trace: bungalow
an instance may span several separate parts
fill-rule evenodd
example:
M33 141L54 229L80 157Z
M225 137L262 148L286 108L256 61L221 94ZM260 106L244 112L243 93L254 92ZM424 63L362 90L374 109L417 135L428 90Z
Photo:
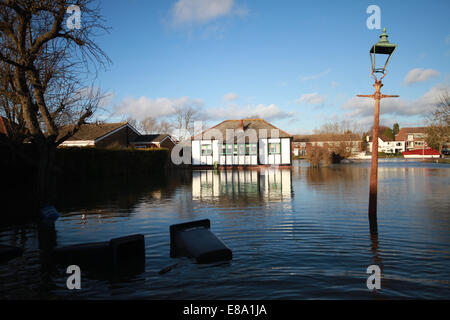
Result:
M170 152L177 143L177 142L173 137L168 134L152 134L150 135L141 135L137 137L132 141L130 143L138 149L157 148L168 148Z
M216 164L220 166L256 166L261 165L268 166L273 165L290 166L292 162L291 159L291 144L292 136L262 119L244 119L240 120L226 120L213 127L208 129L197 135L191 138L192 166L211 166Z
M64 147L85 147L89 146L102 148L113 147L127 147L141 134L127 122L123 122L121 123L95 123L83 124L76 133L61 144ZM65 126L60 129L60 133L58 138L62 137L74 127L70 125L69 126Z

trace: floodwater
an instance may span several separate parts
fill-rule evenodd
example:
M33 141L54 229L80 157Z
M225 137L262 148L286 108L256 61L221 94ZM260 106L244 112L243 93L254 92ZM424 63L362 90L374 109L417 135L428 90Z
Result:
M363 299L450 299L450 165L408 161L379 161L378 236L370 236L367 213L370 162L360 162L316 169L297 161L291 170L231 171L185 171L156 178L137 177L75 184L63 193L55 205L62 215L55 224L57 246L100 241L136 233L144 234L146 250L145 270L140 273L117 277L103 277L82 270L82 290L68 290L66 286L66 267L49 265L38 246L44 237L35 224L0 228L0 243L22 247L25 255L0 266L0 298L87 299ZM233 252L233 261L211 265L199 265L186 258L170 258L169 225L206 218L211 220L211 229ZM376 264L381 268L381 289L374 292L367 289L367 267ZM162 276L157 272L176 263L177 267Z

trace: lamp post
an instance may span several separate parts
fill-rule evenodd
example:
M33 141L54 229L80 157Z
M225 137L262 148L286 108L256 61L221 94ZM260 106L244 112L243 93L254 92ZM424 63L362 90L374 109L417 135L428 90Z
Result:
M367 97L375 100L374 120L372 136L372 150L371 169L370 182L369 205L369 216L370 232L373 234L377 234L377 190L378 168L378 148L379 126L380 104L380 100L383 98L389 98L398 97L398 95L387 95L381 94L380 90L383 85L381 81L386 76L386 67L390 60L394 51L396 50L397 45L390 43L387 38L386 29L384 29L382 34L381 34L379 42L372 46L370 50L370 55L372 67L372 71L371 75L374 80L375 93L371 95L356 95L359 97ZM386 56L387 54L386 60L383 66L377 66L376 57L381 55ZM376 74L381 74L381 77L378 79Z

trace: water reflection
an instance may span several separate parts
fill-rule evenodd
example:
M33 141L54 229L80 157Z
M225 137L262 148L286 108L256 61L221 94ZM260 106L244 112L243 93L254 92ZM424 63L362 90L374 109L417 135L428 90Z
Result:
M202 201L219 203L225 205L235 206L237 203L241 204L242 202L249 203L290 201L293 195L292 188L292 175L290 169L264 169L260 170L237 170L215 171L210 170L206 171L192 171L192 199Z

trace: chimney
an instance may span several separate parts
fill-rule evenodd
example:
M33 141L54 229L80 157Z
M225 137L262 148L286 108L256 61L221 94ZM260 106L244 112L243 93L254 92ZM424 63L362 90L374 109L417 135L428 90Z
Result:
M242 118L240 121L240 130L244 130L244 126Z

